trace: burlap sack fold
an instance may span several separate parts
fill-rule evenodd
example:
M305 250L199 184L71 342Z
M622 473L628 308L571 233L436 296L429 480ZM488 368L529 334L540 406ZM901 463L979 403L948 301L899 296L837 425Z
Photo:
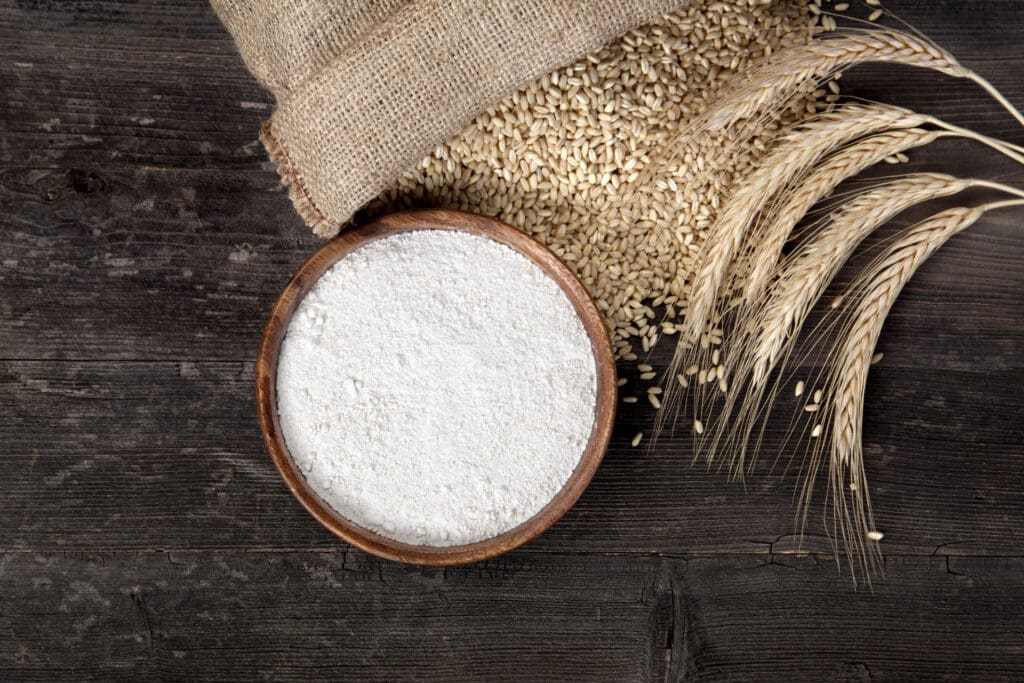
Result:
M480 112L529 81L570 61L633 28L684 4L686 0L210 0L233 37L250 71L274 94L278 104L270 120L264 122L261 137L289 190L297 210L318 235L333 237L359 208L383 191L399 175Z

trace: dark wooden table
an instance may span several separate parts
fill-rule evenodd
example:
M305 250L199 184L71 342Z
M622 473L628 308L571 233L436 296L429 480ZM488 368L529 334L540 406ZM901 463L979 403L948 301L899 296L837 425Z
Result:
M322 529L285 490L261 444L253 403L253 358L264 317L290 272L320 244L296 217L255 135L272 102L245 70L224 30L204 2L3 0L0 5L0 641L2 679L114 678L587 679L1024 679L1024 214L992 213L930 261L904 292L883 333L884 362L870 375L865 445L879 528L885 529L885 578L855 591L813 521L801 550L792 534L793 473L761 474L738 487L721 474L688 467L690 443L680 438L650 454L627 443L652 418L649 408L625 406L605 463L579 504L547 534L518 551L491 562L444 570L396 565L350 549ZM1024 106L1024 2L893 2L888 4ZM971 85L909 70L861 69L844 78L845 92L907 105L1024 145L1024 130ZM913 155L913 166L1024 183L1024 170L966 142L948 141Z

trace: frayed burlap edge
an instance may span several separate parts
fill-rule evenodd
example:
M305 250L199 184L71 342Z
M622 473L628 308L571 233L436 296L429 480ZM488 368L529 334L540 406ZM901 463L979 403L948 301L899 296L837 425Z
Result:
M303 184L301 174L292 161L285 146L272 133L272 121L268 119L262 123L259 138L266 149L272 162L276 165L283 186L287 187L289 197L300 216L313 230L315 234L325 239L336 236L345 224L328 218L316 205Z

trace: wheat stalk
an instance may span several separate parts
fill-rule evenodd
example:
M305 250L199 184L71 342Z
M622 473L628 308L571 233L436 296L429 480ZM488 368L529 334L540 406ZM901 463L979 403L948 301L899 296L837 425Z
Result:
M869 235L895 215L920 203L960 192L970 187L983 187L1019 196L1024 194L1015 188L978 179L958 179L947 175L925 173L908 175L881 185L856 197L832 216L830 222L812 239L800 247L779 269L778 281L757 308L759 312L757 319L742 326L746 330L756 330L756 341L739 354L751 357L752 381L755 385L762 384L783 354L784 345L799 331L811 309L857 246Z
M639 181L626 188L622 196L627 199L640 188L649 187L656 175L663 172L664 166L685 158L685 148L701 135L719 133L727 141L745 139L751 130L762 128L800 93L811 89L841 70L857 64L873 61L895 63L934 70L952 77L969 79L981 86L1024 126L1024 116L1015 108L984 78L963 66L950 54L931 42L903 32L888 30L851 30L833 33L805 44L786 47L752 64L743 77L730 81L711 107L691 122L682 135L664 146L661 154L638 176ZM744 133L729 128L743 121Z
M732 388L715 421L705 452L709 461L715 460L722 448L731 455L730 468L738 473L753 461L747 461L751 435L766 412L765 394L771 390L765 384L771 372L786 355L812 308L836 273L861 241L895 215L921 202L958 192L969 186L970 182L939 174L915 174L882 184L851 199L844 208L832 214L817 235L802 246L779 267L777 279L768 292L753 306L742 308L737 314L735 328L738 333L726 352L731 361Z
M734 321L737 334L723 352L732 360L729 369L731 386L716 419L706 421L712 426L703 448L706 456L712 463L720 452L730 453L730 467L737 475L753 462L748 456L752 435L769 411L778 387L767 384L770 374L784 364L799 332L815 304L858 245L869 235L895 215L918 204L980 186L1020 196L1024 193L1012 187L977 179L959 179L940 174L913 174L884 183L854 197L841 209L834 212L816 234L802 245L777 269L775 281L766 293L751 306L738 310Z
M925 201L954 194L968 188L974 182L940 174L913 174L881 185L854 198L840 211L835 214L823 230L794 254L780 270L779 279L761 309L757 325L758 335L749 352L752 363L752 383L762 384L780 357L784 343L801 328L808 313L854 250L865 238L898 213Z
M742 297L746 305L753 305L766 290L773 270L779 262L783 248L797 224L818 201L830 195L840 182L893 155L928 144L941 137L957 136L979 141L1024 165L1024 158L1001 142L959 127L949 125L937 119L927 117L930 124L940 126L943 130L929 131L920 129L898 130L879 134L857 142L835 153L808 175L794 188L783 192L780 199L769 213L769 220L763 213L753 230L749 231L741 252L749 255Z
M1024 116L1015 108L984 78L963 66L950 54L931 42L906 33L889 30L847 30L833 33L804 45L791 46L768 57L750 71L746 78L728 87L716 106L701 119L708 129L722 128L754 114L776 109L808 81L819 82L838 71L854 65L870 61L895 63L934 70L952 77L969 79L978 84L1024 125Z
M923 124L927 118L901 108L884 105L853 105L844 106L815 120L799 125L781 137L775 149L731 197L705 238L707 246L699 258L692 278L693 282L684 329L690 339L697 338L712 315L721 291L721 285L749 227L767 202L781 189L832 151L853 140L879 131L915 127Z
M686 367L690 367L699 359L690 356L689 351L693 348L697 356L707 355L708 345L703 329L707 321L718 322L721 313L715 310L722 284L737 249L747 229L764 205L765 200L772 197L793 178L801 175L831 151L861 137L883 130L914 128L927 118L901 108L877 104L851 104L822 115L816 119L796 126L783 135L779 143L731 198L704 238L705 248L696 258L696 264L688 273L692 283L684 322L675 327L682 333L669 368L669 377L675 377ZM667 409L659 414L655 432L656 441L669 415L678 415L680 386L670 382L664 402ZM680 273L678 277L686 277L687 273Z
M817 447L828 452L829 486L839 534L843 538L851 565L855 553L865 570L870 557L877 556L877 545L870 542L881 537L875 529L864 469L862 438L865 388L873 354L886 317L903 288L920 266L952 237L971 226L986 212L1003 207L1024 206L1024 199L1011 199L971 208L957 207L940 212L909 228L858 279L851 289L861 293L855 306L844 340L830 355L826 385L829 397L824 415L832 421L829 444ZM806 508L821 461L819 456L805 472L801 504Z
M764 293L771 275L780 259L783 247L797 225L815 204L829 196L840 183L889 157L913 148L929 144L944 134L919 128L883 132L856 142L834 153L811 172L789 187L773 205L770 211L763 212L754 228L748 233L741 251L747 258L748 263L744 271L746 280L743 289L744 304L751 305Z

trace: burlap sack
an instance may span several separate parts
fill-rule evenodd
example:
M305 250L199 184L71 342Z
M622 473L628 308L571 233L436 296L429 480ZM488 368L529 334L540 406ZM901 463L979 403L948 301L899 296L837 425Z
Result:
M261 137L289 190L296 208L316 233L327 238L339 232L355 211L384 190L401 173L474 116L529 81L568 62L636 26L684 4L686 0L210 0L234 38L249 69L278 101L273 117L264 123Z

